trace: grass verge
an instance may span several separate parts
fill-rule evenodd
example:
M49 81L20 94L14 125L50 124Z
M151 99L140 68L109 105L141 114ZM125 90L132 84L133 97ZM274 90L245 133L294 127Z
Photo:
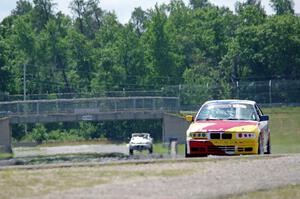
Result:
M9 153L0 153L0 160L4 159L8 159L13 157L13 154Z
M0 171L0 184L1 190L7 190L5 191L0 191L0 198L5 199L25 197L41 196L51 192L59 192L79 188L89 187L109 183L115 181L121 181L133 179L136 177L172 177L182 175L186 175L188 171L185 169L172 169L156 170L151 168L145 169L130 169L125 168L104 166L105 167L84 167L56 168L46 169L24 170L12 170L12 169Z
M292 185L284 187L268 190L264 190L253 192L243 194L236 196L234 196L227 199L251 199L255 198L264 199L293 199L300 198L300 185Z
M169 146L161 143L157 143L153 145L154 153L162 154L166 154L169 153ZM182 155L184 154L185 146L184 144L178 144L177 147L177 153Z
M263 109L264 113L270 116L270 120L269 122L271 134L271 138L272 152L276 154L277 153L300 153L300 122L299 124L300 118L300 107L279 107L277 108L269 108Z

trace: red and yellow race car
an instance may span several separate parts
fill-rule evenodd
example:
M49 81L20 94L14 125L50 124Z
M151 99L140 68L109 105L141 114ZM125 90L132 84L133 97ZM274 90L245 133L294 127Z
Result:
M191 114L186 116L186 120L191 123L186 133L186 144L185 157L193 157L211 155L227 155L250 154L271 154L270 133L268 125L269 116L263 114L263 113L259 106L254 101L244 100L215 100L213 101L208 101L202 105L202 106L194 118Z

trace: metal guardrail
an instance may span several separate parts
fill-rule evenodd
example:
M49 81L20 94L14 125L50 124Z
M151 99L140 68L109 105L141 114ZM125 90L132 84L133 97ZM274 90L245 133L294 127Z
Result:
M50 114L86 114L84 113L94 114L106 112L131 111L131 112L138 111L150 111L173 112L179 112L179 97L105 97L103 98L92 98L70 99L41 100L16 101L8 102L0 102L0 116L14 116Z

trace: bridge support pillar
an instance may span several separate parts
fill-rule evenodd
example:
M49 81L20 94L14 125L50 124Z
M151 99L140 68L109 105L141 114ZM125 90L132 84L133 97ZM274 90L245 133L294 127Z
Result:
M12 153L11 140L11 129L10 122L9 118L0 118L0 154L1 152L8 153Z
M186 130L188 129L189 125L189 123L183 118L182 117L170 114L164 114L163 119L163 142L168 142L170 138L177 138L179 144L180 143L185 143L186 137Z

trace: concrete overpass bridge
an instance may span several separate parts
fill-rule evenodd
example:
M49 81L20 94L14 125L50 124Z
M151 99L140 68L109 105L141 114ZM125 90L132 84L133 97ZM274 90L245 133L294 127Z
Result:
M91 98L69 99L37 100L0 102L0 118L2 117L9 118L0 123L0 140L4 140L10 140L6 137L11 136L10 124L35 123L67 122L78 121L96 121L119 120L133 120L156 119L163 119L163 134L162 141L166 140L170 137L184 136L184 133L187 126L185 122L180 122L183 121L169 114L172 113L179 113L180 109L179 97L103 97L101 98ZM0 142L0 146L3 145L10 146L6 141L4 144ZM184 139L184 137L180 137L179 140Z
M179 97L105 97L101 98L91 98L69 99L39 100L18 101L6 102L0 102L0 115L10 118L10 124L25 123L40 123L59 122L82 121L93 121L116 120L147 119L158 119L163 118L163 113L178 113L180 109L179 104Z

